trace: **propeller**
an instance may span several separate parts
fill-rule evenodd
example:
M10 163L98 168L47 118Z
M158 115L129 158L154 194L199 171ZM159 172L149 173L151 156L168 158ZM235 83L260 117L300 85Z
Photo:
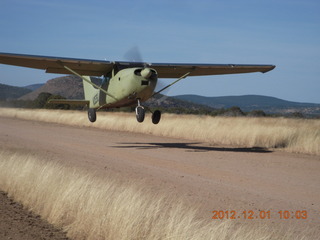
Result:
M140 53L140 51L138 47L139 46L135 46L133 47L127 51L124 55L124 59L125 59L132 62L138 62L142 63L143 61L142 57Z
M131 48L124 54L124 59L127 59L125 60L138 63L142 63L144 68L141 72L141 77L142 75L145 79L146 78L150 77L152 73L150 69L147 67L147 63L143 61L143 59L140 51L138 46L135 46ZM163 81L158 79L157 85L155 91L156 92L157 92L167 86ZM159 103L165 100L169 91L169 89L165 89L161 94L163 95L159 98L157 97L158 98L157 100Z

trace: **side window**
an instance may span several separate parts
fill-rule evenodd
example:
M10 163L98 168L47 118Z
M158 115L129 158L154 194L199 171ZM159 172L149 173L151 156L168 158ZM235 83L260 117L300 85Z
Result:
M109 83L111 78L107 76L104 76L102 79L101 86L102 88L106 88L106 85L107 87Z

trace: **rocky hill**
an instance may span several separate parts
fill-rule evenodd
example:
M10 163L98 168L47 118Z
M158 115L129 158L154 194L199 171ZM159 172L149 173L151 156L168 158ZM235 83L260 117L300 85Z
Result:
M23 87L29 89L32 91L33 91L43 86L45 84L41 83L39 84L34 84Z
M56 95L60 95L67 98L74 99L83 99L84 95L82 85L82 79L76 76L71 75L69 76L65 76L56 78L49 80L46 84L27 94L19 98L21 100L33 100L37 98L40 93L45 92L52 93L50 94Z

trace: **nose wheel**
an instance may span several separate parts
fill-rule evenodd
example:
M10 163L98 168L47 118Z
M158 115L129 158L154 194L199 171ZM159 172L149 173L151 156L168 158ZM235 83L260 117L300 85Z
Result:
M145 115L145 110L143 106L141 106L140 101L138 98L137 102L138 100L138 106L135 108L136 118L139 123L142 123L144 121Z
M144 121L145 115L145 109L140 103L140 99L137 99L138 105L135 109L136 117L137 121L140 123L142 123ZM157 110L153 112L149 109L150 108L146 108L151 112L152 112L152 123L154 124L158 124L160 122L161 116L161 112L158 110Z

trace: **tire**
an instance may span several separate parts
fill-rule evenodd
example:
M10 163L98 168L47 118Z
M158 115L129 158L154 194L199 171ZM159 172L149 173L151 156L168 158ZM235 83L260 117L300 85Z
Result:
M158 124L160 122L161 116L161 112L158 110L156 110L152 115L152 123L154 124Z
M145 109L141 106L137 106L135 110L136 110L136 117L138 122L141 123L144 121L145 115Z
M96 120L96 110L92 108L89 108L88 111L88 118L90 122L95 122Z

